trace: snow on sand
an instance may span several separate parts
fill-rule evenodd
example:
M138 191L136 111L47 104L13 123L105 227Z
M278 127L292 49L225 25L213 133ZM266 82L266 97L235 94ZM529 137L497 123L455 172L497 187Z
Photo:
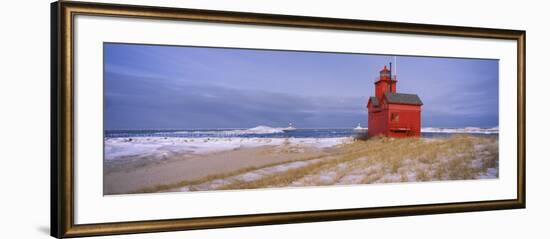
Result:
M105 139L105 160L114 160L132 156L140 156L157 154L176 153L202 154L222 151L233 150L240 148L249 148L263 146L277 146L282 145L302 147L328 148L352 140L346 137L338 138L249 138L239 137L217 138L189 138L167 137L136 137L132 138L109 138Z

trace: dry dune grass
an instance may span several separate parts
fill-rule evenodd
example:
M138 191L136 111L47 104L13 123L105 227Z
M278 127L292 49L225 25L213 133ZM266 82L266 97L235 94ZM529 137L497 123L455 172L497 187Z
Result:
M374 183L420 181L453 180L463 180L479 178L486 174L488 169L498 167L498 137L476 137L465 135L458 135L449 138L437 139L408 138L402 139L379 137L364 141L358 141L336 148L330 160L325 160L300 168L289 170L283 173L268 176L252 182L234 182L219 189L245 189L292 186L310 186L340 184L353 184L342 181L347 175L354 174L363 179L358 182L363 184Z
M238 180L228 182L215 190L247 189L294 186L312 186L346 184L359 184L451 180L462 180L498 177L498 136L478 137L467 135L456 135L448 138L427 139L423 138L405 138L401 139L381 137L377 137L366 140L358 140L332 148L327 153L320 157L303 157L293 161L305 161L315 159L321 159L298 168L289 169L283 172L266 175L258 179L250 181ZM211 175L199 180L187 181L140 190L139 192L154 192L171 190L175 188L188 187L194 191L194 185L255 171L260 168L246 168L227 174ZM285 162L266 166L282 165L290 162Z

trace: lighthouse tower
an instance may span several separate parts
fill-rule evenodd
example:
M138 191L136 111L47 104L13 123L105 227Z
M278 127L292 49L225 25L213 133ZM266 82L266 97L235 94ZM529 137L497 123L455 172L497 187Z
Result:
M391 137L416 137L420 136L421 120L421 107L423 104L418 95L414 94L397 93L397 76L392 75L391 62L390 68L384 67L380 72L379 76L375 82L375 96L370 97L367 104L368 112L368 133L369 137L380 135Z
M396 76L391 77L391 72L385 65L384 68L380 71L380 75L376 82L375 83L375 96L380 99L382 99L384 93L388 92L395 93L396 93L396 82L397 84Z

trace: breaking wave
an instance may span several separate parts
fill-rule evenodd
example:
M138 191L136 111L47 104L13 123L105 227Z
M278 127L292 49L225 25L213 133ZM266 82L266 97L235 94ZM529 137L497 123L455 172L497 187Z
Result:
M192 130L178 131L170 132L170 134L179 134L198 135L209 136L207 135L216 136L234 136L249 135L272 134L280 134L284 133L284 128L277 128L266 126L262 125L247 129L221 130ZM162 135L166 135L166 132L159 132L158 134Z

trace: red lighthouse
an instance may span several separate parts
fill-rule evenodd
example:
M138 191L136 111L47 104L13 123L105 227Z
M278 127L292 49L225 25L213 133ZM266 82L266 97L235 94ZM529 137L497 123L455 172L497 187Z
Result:
M388 70L385 65L375 83L375 96L370 97L367 104L368 112L368 136L384 135L390 137L416 137L420 136L421 120L421 107L423 103L416 94L411 94L397 93L396 89L397 83L396 76L392 76L391 67L391 62Z

